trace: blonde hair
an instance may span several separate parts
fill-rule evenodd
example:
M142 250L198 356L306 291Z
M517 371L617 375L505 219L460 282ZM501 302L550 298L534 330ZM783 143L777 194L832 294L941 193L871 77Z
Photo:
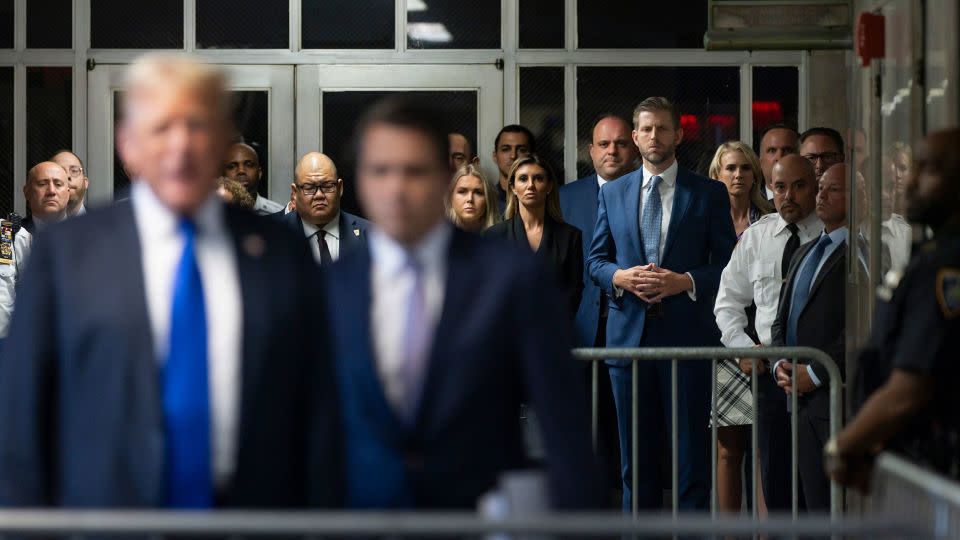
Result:
M482 218L484 223L482 228L487 229L500 221L500 215L497 199L494 194L490 183L480 168L473 164L469 163L460 167L455 173L449 185L447 193L444 201L447 215L450 221L458 227L463 228L463 223L453 207L452 200L457 185L460 179L467 176L472 176L476 177L481 181L485 203L485 213Z
M126 119L135 108L137 97L144 93L157 91L158 85L169 84L199 92L214 106L221 120L228 122L231 116L231 103L226 87L226 76L220 68L187 54L174 52L149 52L134 60L125 73L122 103L123 115Z
M562 212L560 207L559 198L559 190L560 186L550 166L536 154L532 154L527 156L519 158L513 163L508 176L507 203L504 215L505 219L512 219L517 213L519 204L516 196L513 192L513 188L517 172L520 167L532 164L539 166L544 170L549 182L553 185L547 196L546 203L546 214L558 222L563 222Z
M751 148L741 141L728 141L719 145L711 161L708 172L710 178L720 181L721 162L724 155L731 152L738 151L745 157L753 173L754 180L749 192L750 202L764 214L771 213L774 209L761 190L762 186L765 186L765 179L758 158Z

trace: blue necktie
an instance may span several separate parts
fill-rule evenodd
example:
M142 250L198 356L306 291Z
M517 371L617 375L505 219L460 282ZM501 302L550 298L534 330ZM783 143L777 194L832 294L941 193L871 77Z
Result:
M191 221L185 219L180 222L180 232L185 242L175 276L171 314L168 354L163 369L163 408L165 428L166 472L166 506L172 508L211 508L213 501L211 470L210 412L207 364L207 328L202 283L195 251L196 227Z
M641 216L641 234L646 262L659 265L659 249L662 215L661 197L658 188L662 180L662 176L653 176L650 180L647 197L643 204Z
M828 235L823 234L820 238L808 257L804 261L795 281L787 324L786 332L786 346L797 346L797 329L799 317L808 300L812 283L818 266L828 245L832 242Z

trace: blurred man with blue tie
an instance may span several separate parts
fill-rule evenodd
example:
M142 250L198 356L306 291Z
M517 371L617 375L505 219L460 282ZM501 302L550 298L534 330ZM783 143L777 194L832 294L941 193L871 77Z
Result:
M214 191L229 132L229 102L220 71L183 55L153 54L138 59L128 70L117 147L126 167L137 174L129 199L53 227L36 242L0 367L0 506L213 508L217 507L295 507L336 504L339 495L335 396L329 362L319 346L326 328L308 251L280 225L222 204ZM72 283L97 284L89 287L65 286Z
M633 138L643 159L642 168L600 188L597 220L587 264L591 277L611 297L605 339L608 347L720 346L720 334L711 312L721 273L729 260L736 239L729 213L729 198L723 184L679 168L674 152L683 135L677 110L667 98L650 97L635 108ZM625 510L630 509L635 496L639 509L660 509L663 501L661 440L671 417L671 367L669 363L641 363L638 369L639 417L631 419L631 368L628 361L610 361L610 374L618 416ZM679 502L681 510L704 510L708 508L709 488L708 438L710 363L684 362L678 366L678 414ZM638 464L630 463L632 423L637 421L640 437ZM631 486L631 466L642 466L638 486Z
M367 248L346 254L326 275L334 337L333 346L346 439L346 505L353 508L475 508L479 497L495 487L500 473L526 466L519 414L521 402L531 403L540 415L550 499L555 508L579 508L597 505L601 496L591 450L583 387L570 352L567 324L552 275L529 251L457 230L446 220L443 199L450 182L447 134L436 112L399 99L378 103L362 117L357 128L357 184L359 199L373 225Z

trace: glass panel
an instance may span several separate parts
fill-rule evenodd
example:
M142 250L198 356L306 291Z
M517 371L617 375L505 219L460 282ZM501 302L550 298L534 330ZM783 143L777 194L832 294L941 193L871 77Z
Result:
M14 67L0 67L0 217L6 217L14 208L13 162L14 156L14 109L13 105Z
M927 91L926 102L926 130L931 131L957 125L960 115L960 95L956 90L960 81L960 53L960 41L957 36L956 28L960 22L960 7L955 0L926 0L926 59L925 63Z
M68 49L72 48L72 0L30 0L27 4L27 48L61 48Z
M795 67L754 67L753 72L753 101L752 105L753 125L753 139L755 148L759 147L761 135L767 127L774 124L783 123L796 129L798 125L799 85L799 70Z
M717 145L725 141L739 138L740 91L739 67L732 67L578 67L577 90L578 148L585 148L591 141L591 122L599 115L606 112L617 113L631 119L634 107L645 98L652 96L664 96L674 101L681 115L681 126L684 131L683 139L677 150L677 158L681 166L705 175ZM585 153L578 157L578 176L584 176L592 172L592 163Z
M91 27L91 47L95 49L100 48L126 48L137 49L166 48L179 49L184 47L183 32L183 2L177 1L145 2L136 2L128 0L91 0L90 5Z
M686 0L682 2L655 2L631 0L609 0L602 2L589 2L582 0L577 2L578 48L703 48L703 37L707 27L707 0Z
M416 49L500 49L500 0L474 0L470 2L452 2L437 0L408 0L407 6L408 28L408 48Z
M10 49L14 48L14 24L15 20L14 13L14 0L0 0L0 48L5 48Z
M565 48L564 21L564 3L556 0L519 0L519 21L520 25L519 38L519 48Z
M72 148L72 67L27 67L26 72L26 98L27 164L28 168L51 157L59 150Z
M269 181L269 93L265 91L233 91L232 96L233 120L235 128L234 141L247 143L256 150L262 170L262 175L258 188L259 194L266 197L270 195L268 191ZM114 160L114 198L125 197L131 181L115 151ZM121 92L114 92L114 118L115 124L119 123L121 110L120 106ZM289 194L275 194L277 202L285 202Z
M354 134L355 123L365 110L378 101L388 96L401 93L411 99L422 100L442 112L448 123L447 130L464 134L471 141L477 141L477 91L343 91L343 92L322 92L322 151L333 160L346 187L342 201L342 207L345 211L362 215L357 201L354 180L355 167Z
M352 0L303 0L301 6L302 13L301 28L301 44L303 49L395 49L395 0L366 0L359 2Z
M283 9L265 9L265 5L257 0L196 0L196 36L198 48L250 48L289 49L289 11L284 3Z
M535 135L537 152L549 162L560 177L570 180L570 175L564 174L564 67L520 67L520 91L519 95L520 111L520 123L530 129Z

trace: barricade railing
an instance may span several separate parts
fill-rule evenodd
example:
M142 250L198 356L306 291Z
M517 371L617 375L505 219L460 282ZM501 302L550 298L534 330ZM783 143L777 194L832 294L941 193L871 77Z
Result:
M688 537L709 538L761 536L796 537L922 538L924 530L899 521L880 518L868 519L856 518L836 521L810 515L797 519L786 516L774 516L760 521L733 517L685 516L681 519L665 515L644 515L636 519L620 514L583 513L550 513L495 521L472 513L400 512L265 512L250 510L197 512L141 511L40 510L0 510L0 534L30 537L202 537L238 538L251 537L364 537L368 538L485 536L490 535L554 535L566 537Z
M671 361L671 483L672 511L675 516L679 508L678 438L677 377L679 361L711 361L711 409L709 415L711 430L711 515L717 516L717 405L716 382L717 361L752 358L751 386L754 417L751 432L751 446L755 459L759 454L756 415L758 408L758 385L757 362L761 359L785 359L792 363L792 391L790 396L791 434L791 511L794 518L798 517L799 502L798 453L798 395L796 379L798 361L803 360L823 365L829 374L829 432L834 436L841 427L841 403L842 382L840 372L835 362L823 351L808 347L768 347L745 348L705 347L652 347L648 348L582 348L573 350L574 358L591 362L591 409L593 443L597 444L599 404L598 363L607 360L631 360L632 379L631 394L631 486L637 486L639 478L637 463L640 440L637 421L639 399L637 390L638 362ZM831 482L830 493L830 515L835 519L840 516L842 500L839 486ZM752 514L755 519L758 513L757 498L759 477L752 462ZM637 498L632 497L632 515L638 514Z
M920 466L892 453L885 453L880 455L876 461L873 474L869 515L877 515L900 520L927 529L931 538L946 539L960 539L960 482Z

